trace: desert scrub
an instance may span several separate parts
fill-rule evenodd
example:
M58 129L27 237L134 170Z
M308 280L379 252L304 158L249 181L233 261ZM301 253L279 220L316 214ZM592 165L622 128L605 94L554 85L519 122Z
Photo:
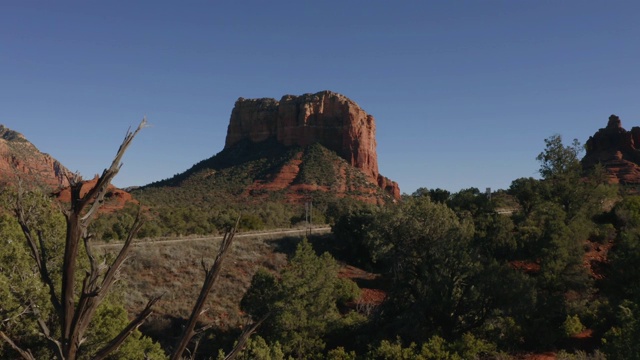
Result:
M321 186L332 186L336 181L336 173L334 165L340 159L335 153L316 143L309 146L304 153L297 181L298 183L315 184Z

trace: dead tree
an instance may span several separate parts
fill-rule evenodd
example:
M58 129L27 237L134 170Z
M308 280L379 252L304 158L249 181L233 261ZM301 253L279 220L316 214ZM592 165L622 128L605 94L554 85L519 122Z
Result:
M205 331L207 327L197 330L195 329L199 316L204 313L203 308L210 292L220 272L224 260L228 252L233 241L234 236L237 230L240 218L238 218L234 227L226 232L221 243L219 251L213 263L210 267L206 266L204 260L202 260L202 266L205 273L205 279L198 298L193 308L189 319L177 346L172 355L170 360L178 360L182 359L182 355L195 334Z
M83 183L81 178L77 175L69 179L71 196L70 208L63 210L66 223L66 232L63 262L61 267L62 279L61 294L57 294L56 287L47 264L47 255L46 240L43 233L31 227L28 220L28 210L21 199L23 192L19 191L14 211L23 232L32 257L35 261L41 280L48 290L50 301L59 320L60 333L50 330L45 320L39 316L36 308L31 309L38 318L37 322L42 334L48 341L57 358L64 360L74 360L79 357L88 327L98 307L109 292L117 277L120 268L127 257L132 241L142 225L140 212L136 218L120 251L111 265L99 264L92 251L91 236L88 231L88 227L103 204L105 195L112 180L120 170L122 157L137 134L147 124L144 118L135 131L128 131L110 167L103 172L94 186L82 192ZM195 329L199 317L202 313L207 298L220 272L223 261L229 250L238 227L239 218L234 227L226 232L214 263L209 268L202 262L205 273L205 280L179 343L171 358L180 359L192 338L210 327L206 326L200 329ZM157 302L158 298L153 298L147 304L141 313L128 324L121 332L94 355L94 359L100 360L117 350L131 333L140 326L151 313L152 306ZM76 296L75 282L81 241L83 242L90 268L85 275L80 293ZM238 355L251 335L265 319L268 315L249 327L240 337L238 343L226 359L233 359ZM24 359L36 360L29 349L23 349L4 333L0 331L0 337Z
M70 184L71 200L69 208L62 210L66 220L66 232L63 262L61 267L62 279L61 293L57 295L56 288L47 265L46 243L42 233L30 227L19 193L15 208L15 214L24 234L32 256L35 261L42 281L48 289L50 301L59 320L59 335L49 329L44 319L39 318L37 322L43 335L49 342L56 356L63 360L75 360L78 356L89 325L98 307L116 281L119 270L127 256L132 241L142 224L140 214L136 218L119 253L110 265L99 264L92 251L90 235L87 230L98 210L103 205L105 195L112 180L120 170L122 157L137 134L147 124L144 118L134 132L128 131L110 167L104 170L95 185L84 192L82 179L77 175L69 179ZM135 318L113 339L97 352L96 358L101 359L118 349L124 341L151 313L151 307L159 299L155 298L150 300L142 312ZM80 294L76 296L75 280L81 243L82 241L91 266L83 279ZM21 349L3 333L1 337L25 359L34 359L29 351Z
M208 325L196 330L195 327L199 318L207 310L203 310L204 306L213 286L218 278L223 262L229 251L239 225L240 217L238 217L234 227L227 231L224 236L217 255L212 265L208 268L203 259L201 263L205 274L205 278L198 298L193 308L188 321L179 340L178 344L171 356L171 360L178 360L183 359L183 354L194 336L202 333L212 326ZM225 358L225 360L232 360L240 353L245 346L249 338L266 319L269 315L269 313L258 321L248 326L239 338L236 344L229 354ZM190 359L194 359L198 344L196 343L195 347L190 356Z
M233 360L238 356L245 346L250 336L253 335L261 324L269 317L271 313L269 312L264 315L261 319L254 323L248 326L242 333L238 339L236 344L229 354L227 354L224 360Z

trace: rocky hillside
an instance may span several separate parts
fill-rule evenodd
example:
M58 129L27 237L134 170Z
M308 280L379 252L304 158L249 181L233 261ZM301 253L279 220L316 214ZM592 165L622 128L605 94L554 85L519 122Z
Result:
M379 174L377 160L375 133L375 121L354 102L339 94L326 91L298 96L285 95L279 102L273 99L238 99L232 112L224 149L216 155L195 165L189 170L170 179L155 183L133 192L144 197L164 197L171 202L197 202L205 198L240 200L280 199L292 203L299 203L314 197L327 195L339 198L348 197L372 203L383 203L400 197L400 191L396 183Z
M640 184L640 127L633 127L629 132L622 127L621 119L615 115L611 115L605 128L599 129L594 135L590 137L586 143L586 154L582 160L584 168L590 168L600 163L604 166L610 178L611 183L618 183L628 185L635 185Z
M30 183L34 183L40 186L44 186L52 190L62 187L68 186L67 176L72 173L55 159L49 155L41 152L21 134L17 132L0 125L0 183L9 184L14 184L18 178Z

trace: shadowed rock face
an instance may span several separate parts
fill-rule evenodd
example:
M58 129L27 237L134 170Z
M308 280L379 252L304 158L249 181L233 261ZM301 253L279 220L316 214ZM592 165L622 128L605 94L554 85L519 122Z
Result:
M396 198L400 196L398 184L380 175L378 170L375 135L376 128L374 118L363 110L353 101L342 95L328 91L324 91L314 94L305 94L300 96L286 95L279 101L272 99L238 99L232 112L224 149L230 148L244 140L258 143L272 139L285 146L305 146L318 143L335 152L353 166L362 170L372 182L385 190Z
M621 119L615 115L610 115L606 128L601 128L592 136L586 141L586 154L582 160L583 167L590 168L600 163L605 167L612 183L633 184L640 184L640 127L633 127L629 132L622 127Z
M46 187L52 189L68 186L67 176L72 173L55 159L49 155L41 152L21 134L17 132L0 125L0 183L4 183L15 184L18 179Z

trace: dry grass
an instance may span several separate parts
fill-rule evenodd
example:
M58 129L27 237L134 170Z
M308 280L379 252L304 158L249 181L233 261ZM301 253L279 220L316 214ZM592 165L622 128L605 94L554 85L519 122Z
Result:
M125 307L132 313L137 313L143 308L149 298L164 293L162 299L156 304L152 322L169 324L169 319L183 319L188 317L200 291L204 277L201 261L209 265L213 262L220 244L220 240L195 240L176 243L150 243L133 247L130 253L130 258L122 269L122 275ZM254 238L235 238L230 254L225 260L220 276L214 286L207 303L207 312L201 316L201 321L207 324L214 323L216 328L223 329L236 328L246 322L246 316L239 310L239 303L250 283L253 275L261 267L277 271L287 264L287 255L277 249L278 239L268 239L264 235ZM113 248L108 251L117 251Z

